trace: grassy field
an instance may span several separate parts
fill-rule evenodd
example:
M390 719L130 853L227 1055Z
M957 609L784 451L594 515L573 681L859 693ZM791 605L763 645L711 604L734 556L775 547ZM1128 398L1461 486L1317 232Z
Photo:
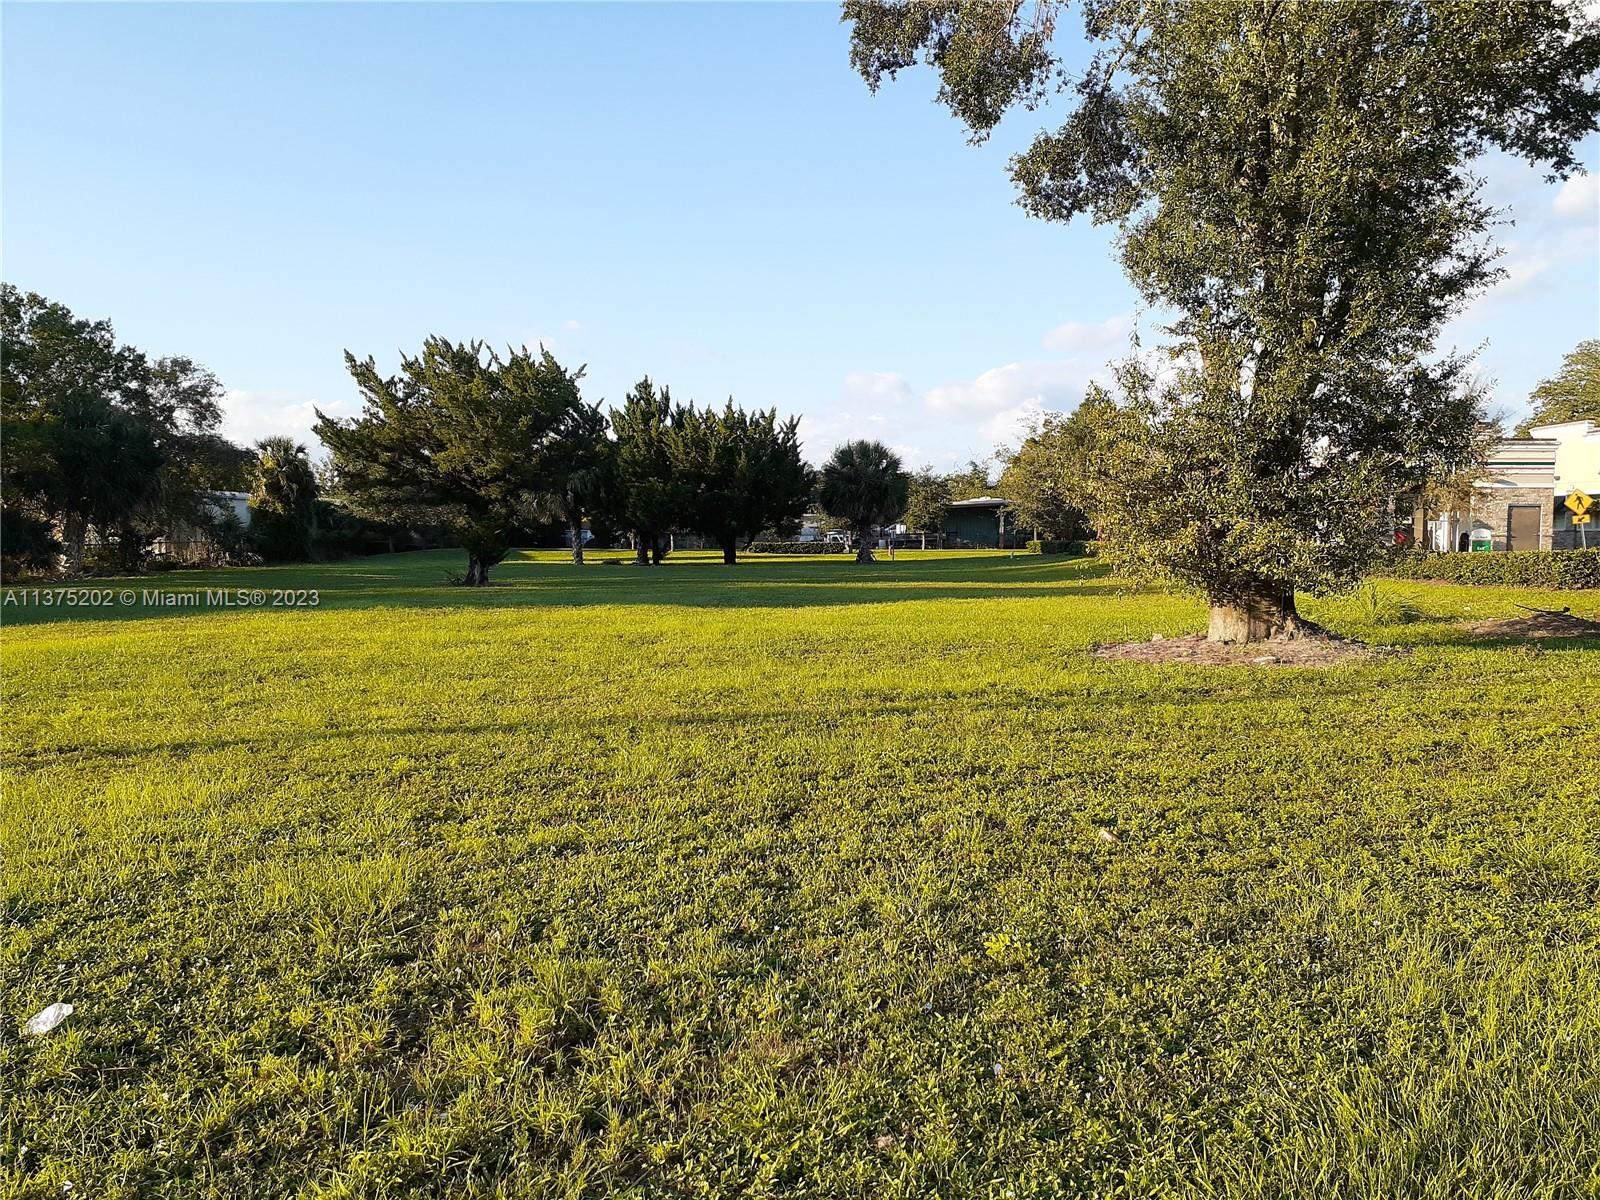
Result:
M318 588L314 611L3 608L4 822L0 834L0 1196L315 1197L1600 1197L1600 740L1593 727L1600 641L1474 643L1461 623L1546 603L1600 616L1600 598L1387 582L1377 594L1307 606L1336 629L1410 652L1332 668L1162 667L1090 659L1090 644L1201 629L1196 598L1127 588L1089 561L930 554L862 568L835 560L749 561L731 569L683 555L656 571L518 556L480 593L442 586L457 554L415 554L313 567L160 576L132 587ZM21 1037L26 1017L58 999L77 1011L46 1037Z

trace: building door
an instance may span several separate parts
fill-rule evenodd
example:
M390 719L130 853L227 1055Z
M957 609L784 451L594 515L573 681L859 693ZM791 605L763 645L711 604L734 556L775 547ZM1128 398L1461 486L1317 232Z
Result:
M1535 550L1540 548L1539 543L1541 510L1538 506L1528 505L1515 505L1508 508L1507 538L1506 545L1508 550Z

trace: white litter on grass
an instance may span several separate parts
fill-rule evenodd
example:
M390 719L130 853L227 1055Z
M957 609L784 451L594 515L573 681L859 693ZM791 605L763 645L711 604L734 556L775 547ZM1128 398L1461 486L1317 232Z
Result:
M56 1002L43 1009L30 1018L23 1027L23 1035L33 1037L42 1036L52 1031L74 1012L74 1006L69 1003Z

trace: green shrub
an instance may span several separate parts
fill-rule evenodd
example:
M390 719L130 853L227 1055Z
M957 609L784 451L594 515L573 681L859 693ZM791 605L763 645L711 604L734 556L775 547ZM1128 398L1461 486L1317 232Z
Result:
M1583 550L1552 550L1544 551L1425 553L1403 550L1392 554L1372 573L1386 576L1477 585L1579 589L1600 587L1600 548Z
M844 553L847 548L843 542L831 542L823 540L803 541L759 541L750 543L746 548L747 552L771 554L819 554Z
M1027 552L1035 554L1053 555L1060 554L1081 556L1091 552L1089 544L1081 540L1043 540L1035 539L1026 543Z

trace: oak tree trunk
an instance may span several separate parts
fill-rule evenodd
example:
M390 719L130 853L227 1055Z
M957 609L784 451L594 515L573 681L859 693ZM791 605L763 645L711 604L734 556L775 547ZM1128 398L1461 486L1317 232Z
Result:
M1280 638L1292 639L1322 632L1318 627L1300 617L1296 608L1292 589L1261 587L1235 594L1211 597L1207 639L1212 642L1248 643Z
M658 537L653 540L651 548L651 563L658 566L662 563L666 555L666 550L663 538Z
M463 586L484 586L488 584L488 565L481 556L469 553L469 566L463 581Z
M648 539L641 533L636 530L633 536L636 565L649 565L649 546Z
M736 538L730 537L718 540L723 553L723 565L736 565L737 561L736 552Z

